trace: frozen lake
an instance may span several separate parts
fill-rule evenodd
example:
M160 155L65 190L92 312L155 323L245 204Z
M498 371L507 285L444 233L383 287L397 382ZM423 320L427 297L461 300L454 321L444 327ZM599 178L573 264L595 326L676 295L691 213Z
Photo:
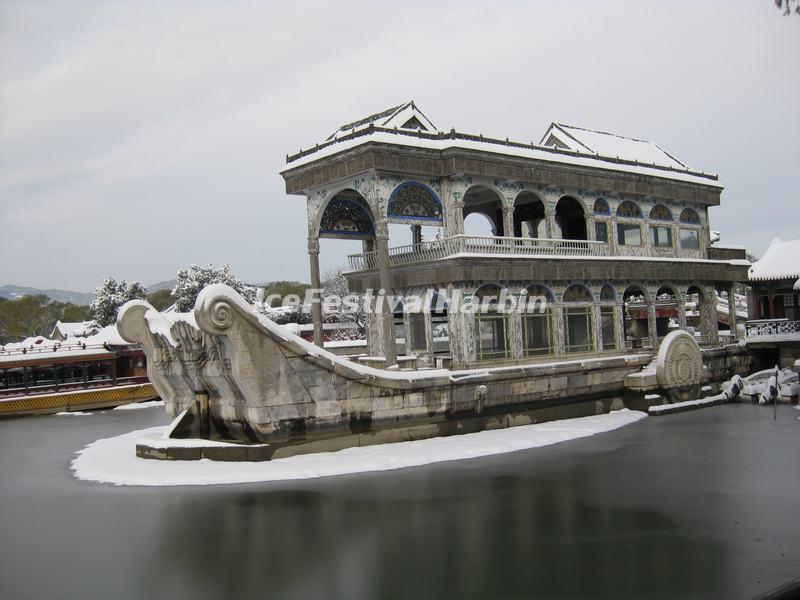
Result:
M162 408L100 412L85 416L52 416L0 421L0 595L4 598L201 598L238 597L371 599L376 598L518 598L541 597L676 598L748 598L797 576L800 550L800 411L781 405L774 423L771 408L743 404L716 407L664 417L651 417L618 430L560 444L513 453L402 470L302 481L204 487L118 487L77 481L68 468L75 452L94 440L169 422Z

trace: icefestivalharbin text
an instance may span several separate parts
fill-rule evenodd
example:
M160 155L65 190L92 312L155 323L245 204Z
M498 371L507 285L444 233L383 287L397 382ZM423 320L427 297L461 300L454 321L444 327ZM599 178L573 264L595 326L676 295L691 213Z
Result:
M625 409L607 414L438 438L346 449L337 452L301 455L264 462L162 461L137 458L135 451L136 440L159 438L167 427L156 427L96 441L80 451L72 463L72 470L78 479L122 485L159 486L228 484L296 480L406 468L456 460L475 458L540 447L610 431L636 422L646 417L645 413Z
M280 295L271 293L262 300L265 307L277 305L284 308L294 308L309 307L314 304L321 304L324 313L356 314L359 310L373 311L388 302L391 311L401 310L411 313L443 312L442 311L467 313L484 312L513 313L511 312L543 313L547 310L548 297L540 295L529 295L523 290L520 294L505 288L500 289L497 295L484 295L480 297L471 297L459 302L455 301L449 305L441 294L432 289L421 295L387 296L383 289L368 289L362 294L355 293L343 295L325 294L323 289L308 288L302 300L297 294Z

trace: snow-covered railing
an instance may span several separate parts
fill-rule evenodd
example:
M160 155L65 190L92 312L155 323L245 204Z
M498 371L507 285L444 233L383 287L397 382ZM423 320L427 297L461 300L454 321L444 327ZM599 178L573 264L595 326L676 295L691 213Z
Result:
M796 320L789 320L782 319L749 320L746 324L746 333L747 337L753 337L773 335L792 334L800 334L800 321Z
M494 236L455 235L450 237L416 244L389 248L389 261L391 266L402 265L436 260L459 254L511 256L604 256L609 254L609 246L601 242L582 240L507 237ZM348 259L351 270L355 271L377 269L378 265L377 252L373 251L360 254L349 255Z

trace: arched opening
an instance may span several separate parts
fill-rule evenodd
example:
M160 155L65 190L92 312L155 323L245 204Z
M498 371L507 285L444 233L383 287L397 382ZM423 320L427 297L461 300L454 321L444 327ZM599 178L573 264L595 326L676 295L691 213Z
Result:
M625 341L626 347L637 348L641 348L650 343L650 336L648 320L648 306L646 294L642 288L636 285L632 285L627 287L623 293L623 326L625 334Z
M433 350L434 354L449 354L450 350L448 311L449 306L446 297L443 293L437 291L431 296L430 307Z
M672 331L680 328L680 317L679 296L676 290L672 286L665 285L660 287L656 294L655 303L656 327L656 335L660 338L662 338Z
M394 247L423 244L434 240L441 236L443 221L443 214L442 203L435 191L428 186L416 181L407 181L397 186L390 195L387 204L387 217L389 222L390 236L394 241Z
M465 227L465 233L472 235L483 235L477 233L467 232L467 225L468 217L473 214L478 213L485 216L491 223L491 235L500 236L506 235L503 228L503 199L496 191L486 186L480 185L476 185L469 188L464 195L463 199L464 203L463 212ZM476 223L473 219L470 223Z
M569 196L564 196L557 202L555 213L555 222L559 233L558 237L562 239L577 240L588 240L587 236L586 217L583 206L578 200Z
M513 235L516 237L529 238L547 238L546 226L545 209L544 204L540 198L533 193L528 191L523 191L517 197L514 203L513 222L514 231Z
M554 296L548 288L542 285L536 284L528 287L525 293L526 300L525 311L522 315L523 343L523 352L525 356L555 355L555 336L553 318L553 306L555 302Z
M475 292L473 302L477 303L478 309L475 315L476 352L478 360L486 360L508 358L510 354L510 323L505 306L500 306L502 290L499 286L492 284L486 284Z
M464 222L464 231L466 235L488 237L496 236L496 224L489 216L483 213L474 212L466 216Z
M616 291L612 285L607 283L602 286L600 294L600 330L602 342L602 349L607 350L616 349L617 345L616 340L616 332L614 312L614 306L616 302Z
M353 189L344 189L335 194L327 203L318 218L318 236L320 240L320 269L324 277L339 270L349 261L351 268L377 268L375 256L362 256L362 253L374 251L375 229L373 215L367 202L361 194ZM336 244L327 240L337 239Z
M594 332L593 297L591 291L585 286L578 284L573 284L567 288L562 296L565 346L565 353L571 353L588 352L594 350Z

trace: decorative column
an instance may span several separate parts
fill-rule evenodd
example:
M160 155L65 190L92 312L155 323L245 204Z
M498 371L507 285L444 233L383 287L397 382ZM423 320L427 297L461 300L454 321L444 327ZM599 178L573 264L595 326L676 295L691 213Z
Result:
M516 307L509 316L511 339L510 350L511 348L511 358L516 359L522 358L524 351L523 335L522 312Z
M602 316L600 305L595 304L592 308L593 310L593 320L595 331L594 339L595 341L595 350L602 353L604 340L603 339Z
M412 244L416 245L422 243L422 234L421 225L411 225L412 239Z
M701 335L713 343L717 340L718 332L718 326L716 309L715 294L714 288L704 288L703 293L700 297L700 303L699 314Z
M648 332L652 346L655 347L658 341L656 319L656 311L655 300L652 300L647 303L647 310Z
M564 325L563 314L563 308L560 304L553 307L554 328L555 337L555 351L556 355L564 355L566 345Z
M502 235L506 237L514 237L513 217L514 211L513 206L505 205L502 210L503 216L503 230Z
M320 290L321 286L320 280L319 253L320 247L318 238L314 237L308 237L308 251L310 263L310 268L311 286L312 290ZM316 298L316 301L312 303L313 341L318 347L323 347L323 337L322 314L320 298Z
M685 331L687 326L686 321L686 297L682 296L676 295L676 305L678 317L679 327L680 329Z
M380 221L376 226L376 245L380 285L384 292L383 301L378 303L376 307L381 324L384 342L384 348L386 361L384 366L389 367L397 364L396 343L393 328L393 316L388 298L393 294L392 288L388 248L388 222Z
M614 307L614 312L616 347L621 350L625 350L625 325L623 311L623 303L617 303Z
M731 283L727 288L728 298L729 324L731 335L731 340L735 340L738 338L737 329L736 300L735 302L735 284Z

